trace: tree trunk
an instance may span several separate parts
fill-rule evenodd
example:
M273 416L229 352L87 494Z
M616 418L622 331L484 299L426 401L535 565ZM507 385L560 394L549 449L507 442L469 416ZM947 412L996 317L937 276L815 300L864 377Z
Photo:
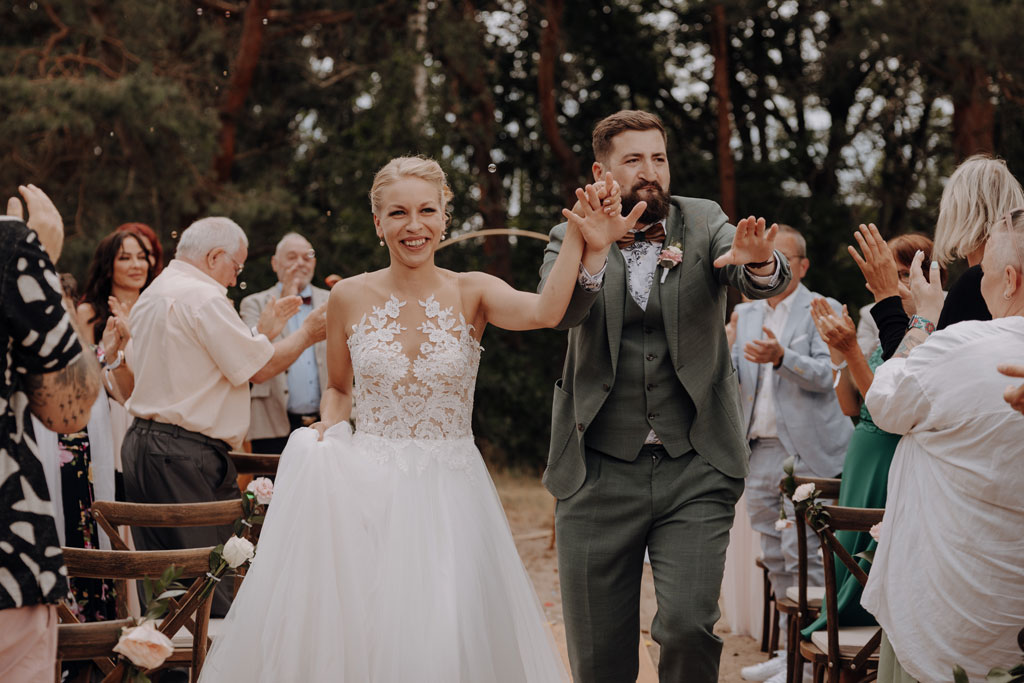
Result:
M982 153L991 153L994 148L994 131L995 109L989 90L991 79L981 66L976 64L960 64L957 70L960 75L960 89L954 93L953 134L953 152L958 163L973 154Z
M716 4L712 11L712 51L714 58L714 90L717 102L717 145L721 206L730 220L737 220L735 166L730 145L731 137L728 50L725 10L724 5Z
M238 51L233 62L230 80L219 109L221 128L219 135L219 150L214 163L214 169L218 182L225 182L229 179L235 155L235 145L238 116L242 109L250 91L255 70L258 64L265 32L265 21L273 0L252 0L246 9Z
M561 31L561 20L564 9L564 0L546 0L544 12L546 23L541 33L540 44L540 57L538 65L538 95L542 127L549 145L561 168L561 195L569 207L576 202L574 193L580 182L580 165L578 157L562 138L558 127L555 88L555 68L560 55Z
M410 125L417 133L422 132L422 127L426 121L428 112L427 101L427 93L428 77L427 68L424 63L427 41L428 0L418 0L416 11L409 16L409 30L413 37L414 49L414 58L418 60L414 66L412 82L414 95L413 110Z

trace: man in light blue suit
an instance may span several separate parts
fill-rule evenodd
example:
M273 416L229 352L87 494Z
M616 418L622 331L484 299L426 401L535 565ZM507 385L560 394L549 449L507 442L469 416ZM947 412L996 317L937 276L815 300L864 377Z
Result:
M792 269L792 281L782 293L767 299L741 304L736 307L736 338L731 350L740 385L741 412L751 448L750 471L746 486L747 506L752 526L760 534L763 556L775 595L785 597L787 588L797 584L797 537L793 526L778 531L775 524L779 517L779 481L784 476L783 463L791 455L795 460L795 472L802 476L829 477L839 476L853 427L849 418L843 415L833 389L833 369L828 348L816 330L810 313L811 299L817 296L800 283L809 268L804 238L792 227L780 225L775 247L787 257ZM770 680L785 675L785 657L783 653L767 662L743 670L744 677L753 680ZM809 585L824 585L822 562L812 550L809 554ZM789 519L793 518L792 506L787 499ZM829 303L838 312L839 304L830 298Z

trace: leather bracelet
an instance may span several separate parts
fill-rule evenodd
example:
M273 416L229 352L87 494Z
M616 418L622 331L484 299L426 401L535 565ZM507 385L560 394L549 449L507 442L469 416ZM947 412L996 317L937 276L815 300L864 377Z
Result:
M771 257L767 260L761 262L755 263L751 263L745 264L746 267L752 269L762 268L772 264L775 262L775 257L774 252Z

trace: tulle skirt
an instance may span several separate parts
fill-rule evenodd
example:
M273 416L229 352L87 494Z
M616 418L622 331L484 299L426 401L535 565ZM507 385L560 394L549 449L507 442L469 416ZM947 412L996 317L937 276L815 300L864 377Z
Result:
M393 439L351 432L345 423L333 427L319 443L312 429L294 431L282 455L273 498L252 565L203 667L201 682L347 681L354 683L454 682L458 683L568 681L533 588L515 548L497 493L471 438L439 440Z

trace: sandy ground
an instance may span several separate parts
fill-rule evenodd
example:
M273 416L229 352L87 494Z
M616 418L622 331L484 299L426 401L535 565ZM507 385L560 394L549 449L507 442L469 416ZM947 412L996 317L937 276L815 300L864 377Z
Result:
M557 638L563 637L561 597L559 591L557 562L555 551L550 546L554 500L542 486L538 477L517 475L506 473L493 473L495 483L506 512L519 552L532 579L547 617ZM748 637L729 634L727 623L719 622L715 629L724 642L719 681L731 683L742 681L739 672L741 667L765 660L765 655L759 651L759 643ZM644 575L641 600L641 622L642 636L655 668L658 655L658 646L651 641L649 628L656 608L652 577L648 566ZM652 665L645 667L642 662L640 680L651 680ZM561 646L564 653L564 642Z

